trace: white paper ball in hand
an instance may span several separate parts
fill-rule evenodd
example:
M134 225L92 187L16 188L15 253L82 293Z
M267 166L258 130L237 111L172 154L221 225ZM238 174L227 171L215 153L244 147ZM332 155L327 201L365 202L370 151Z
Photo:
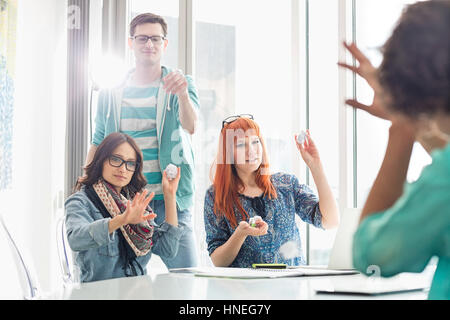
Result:
M255 216L250 218L249 221L249 225L252 227L256 227L256 224L257 220L261 220L263 219L259 216L257 215Z
M302 130L297 136L297 141L299 144L303 144L306 138L306 132Z
M166 167L165 171L168 179L171 180L176 178L178 171L177 167L175 165L171 164L170 164Z

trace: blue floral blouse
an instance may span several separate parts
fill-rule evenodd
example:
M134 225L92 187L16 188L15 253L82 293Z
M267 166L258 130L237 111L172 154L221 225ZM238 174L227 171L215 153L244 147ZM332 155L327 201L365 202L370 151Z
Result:
M252 205L252 199L243 195L238 195L243 207L250 216L260 215L268 225L268 234L258 237L248 236L230 267L250 267L254 263L284 263L288 265L302 265L307 264L302 252L300 233L295 222L296 214L304 221L322 229L322 215L319 208L319 201L318 197L311 188L304 184L300 184L297 178L293 175L281 173L277 173L270 176L277 193L277 198L271 200L266 197L262 198L264 202L265 214L257 214ZM224 217L218 218L214 213L214 189L212 185L207 191L205 197L204 214L207 248L210 255L228 240L235 230ZM237 217L238 224L242 220L239 213ZM283 247L287 242L291 243ZM282 251L288 247L288 251ZM239 212L236 207L235 212Z

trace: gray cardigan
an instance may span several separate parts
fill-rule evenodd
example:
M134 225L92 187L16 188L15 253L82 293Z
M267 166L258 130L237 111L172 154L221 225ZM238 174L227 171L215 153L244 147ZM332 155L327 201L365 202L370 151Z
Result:
M95 207L86 194L83 187L80 191L70 196L65 202L66 220L66 228L69 245L74 253L74 262L80 269L80 281L85 282L102 280L127 276L123 268L125 264L125 257L119 254L119 229L110 234L108 231L108 225L111 218L104 218L99 209ZM150 252L146 256L136 257L136 260L144 270L144 274L146 274L146 266L150 259L152 252L162 257L173 258L177 253L180 239L183 233L183 227L176 227L164 222L160 226L154 225L154 232L152 240L153 246Z

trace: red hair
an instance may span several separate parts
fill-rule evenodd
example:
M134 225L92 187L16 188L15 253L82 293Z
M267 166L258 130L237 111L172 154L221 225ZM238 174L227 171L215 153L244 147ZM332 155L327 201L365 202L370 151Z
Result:
M271 199L277 197L276 191L270 179L268 158L265 143L261 136L259 127L253 120L246 118L240 118L235 121L225 125L221 132L219 142L219 151L216 160L211 169L215 171L212 178L215 193L214 206L214 212L216 216L220 217L224 216L230 223L233 228L237 227L237 215L240 214L242 220L246 220L249 216L241 204L238 197L240 191L244 190L244 185L242 181L239 177L234 166L234 147L238 136L243 136L251 130L254 135L258 136L262 146L262 162L256 173L255 184L264 191L264 195ZM236 206L238 212L233 211Z

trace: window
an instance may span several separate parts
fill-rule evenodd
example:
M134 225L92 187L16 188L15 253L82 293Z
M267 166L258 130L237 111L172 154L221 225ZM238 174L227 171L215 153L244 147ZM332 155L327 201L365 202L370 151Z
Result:
M259 124L268 149L272 172L286 172L293 173L293 159L301 160L294 143L295 125L292 118L293 108L291 81L292 76L291 47L291 5L290 1L256 0L239 1L235 0L200 0L195 2L194 12L196 33L195 64L195 79L199 90L201 106L200 119L198 131L194 137L196 160L196 198L194 212L195 227L201 254L201 261L205 263L209 260L206 248L203 220L203 207L205 192L211 184L209 173L217 151L222 120L229 116L242 113L253 114L255 121ZM249 17L248 13L256 10L259 14Z
M338 130L339 126L339 109L340 105L339 96L338 69L337 65L339 44L338 37L338 1L326 2L327 10L323 10L324 4L320 1L308 1L308 6L304 9L308 24L307 29L308 37L305 46L308 56L304 69L309 71L306 81L308 97L305 116L313 138L318 148L328 182L336 198L339 197L339 159L340 147ZM307 225L309 250L308 264L327 264L330 250L337 230L330 230L324 231ZM315 186L313 178L309 172L309 184Z
M308 18L308 62L309 76L307 86L309 90L308 109L308 120L316 138L329 182L342 210L353 207L361 208L364 204L383 159L387 143L389 122L376 119L362 111L353 112L349 106L343 106L338 90L345 90L345 97L352 97L355 93L358 100L370 104L374 95L364 80L347 72L347 81L345 85L339 82L336 63L339 59L339 48L343 39L348 42L355 41L359 47L377 67L381 62L382 57L380 49L391 33L404 7L416 1L408 0L385 1L355 0L327 3L327 10L323 10L323 4L316 1L307 1L306 14ZM325 232L312 228L308 231L309 247L309 264L326 264L336 231ZM430 157L420 145L415 144L407 180L412 181L418 177L423 166L430 162ZM343 144L337 138L339 134L339 126L343 126L348 140ZM339 117L338 108L347 108L345 125ZM343 160L342 153L346 153L346 166L339 166L339 160ZM347 184L341 184L343 178L347 179ZM336 26L344 26L340 32Z
M410 0L380 1L375 2L368 0L357 0L355 13L356 17L356 25L354 26L358 45L361 49L370 59L376 67L381 63L382 57L380 49L383 45L390 35L405 6L416 1ZM384 156L384 152L387 146L389 122L381 120L377 120L364 112L358 112L356 125L357 129L357 148L356 152L357 162L357 175L356 188L357 206L362 207L373 183ZM431 162L431 158L420 145L416 143L413 153L408 174L408 180L411 181L417 179L423 166ZM363 79L358 78L356 87L357 97L364 103L370 104L373 98L370 89Z
M65 183L66 111L68 8L66 1L53 0L44 2L28 1L2 1L2 5L7 5L16 10L16 19L11 14L7 20L3 20L5 16L1 12L0 27L3 33L3 21L10 27L9 36L0 40L1 47L8 42L7 62L9 72L14 66L14 117L6 117L0 110L1 126L6 125L8 137L12 153L11 162L11 172L9 189L0 191L0 212L17 244L34 262L35 271L39 276L42 289L49 292L54 289L57 261L55 256L53 223L63 209L63 192ZM5 268L1 265L0 272L10 276L1 278L3 288L10 288L15 291L15 275L10 273L9 267ZM27 193L25 200L21 195L25 186L36 191ZM2 80L0 80L0 91L4 90ZM0 105L4 101L0 93ZM16 47L15 54L11 51L12 47Z

